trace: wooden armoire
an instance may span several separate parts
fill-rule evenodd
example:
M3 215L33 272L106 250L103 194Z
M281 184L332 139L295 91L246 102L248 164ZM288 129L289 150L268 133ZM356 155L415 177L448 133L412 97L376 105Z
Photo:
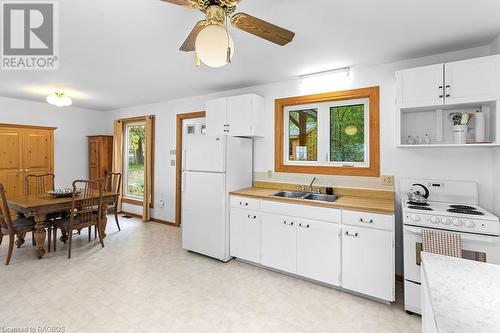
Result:
M89 152L89 179L105 178L107 174L112 172L113 148L113 136L101 135L95 136L88 136Z
M25 179L27 175L32 174L54 173L54 130L57 128L24 125L0 124L0 181L4 186L8 197L23 195L25 192Z

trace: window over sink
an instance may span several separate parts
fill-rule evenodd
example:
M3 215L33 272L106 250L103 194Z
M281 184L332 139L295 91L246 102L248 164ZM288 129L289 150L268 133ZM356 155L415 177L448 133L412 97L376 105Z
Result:
M378 87L359 89L322 94L289 98L276 100L275 120L276 124L275 168L277 172L350 175L357 176L379 176L379 91Z

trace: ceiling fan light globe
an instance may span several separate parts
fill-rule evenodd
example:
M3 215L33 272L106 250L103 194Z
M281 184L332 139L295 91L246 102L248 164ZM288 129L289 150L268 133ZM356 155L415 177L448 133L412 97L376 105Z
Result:
M228 46L230 49L230 58L232 58L234 51L234 44L232 38L227 32L225 28L218 25L209 25L202 30L201 30L196 39L195 48L198 55L202 62L208 66L216 68L221 67L227 64L228 52Z

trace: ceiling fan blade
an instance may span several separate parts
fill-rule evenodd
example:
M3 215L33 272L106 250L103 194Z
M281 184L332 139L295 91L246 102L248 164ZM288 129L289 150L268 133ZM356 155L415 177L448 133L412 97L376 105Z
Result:
M195 45L196 39L199 33L205 26L205 21L203 20L196 23L196 24L180 48L181 51L188 52L195 51Z
M252 16L245 13L238 13L231 17L231 22L233 26L239 29L262 38L279 45L283 46L287 44L293 40L295 33L272 24Z
M173 4L187 7L192 8L198 8L198 4L197 4L196 0L162 0L162 1Z

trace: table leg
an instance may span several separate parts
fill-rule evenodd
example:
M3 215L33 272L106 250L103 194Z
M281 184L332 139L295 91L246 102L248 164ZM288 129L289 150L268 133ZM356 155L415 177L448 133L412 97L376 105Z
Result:
M17 239L15 243L17 247L18 248L22 246L25 242L25 239L26 233L18 233L17 235Z
M61 234L62 234L60 238L60 241L64 242L62 243L67 243L68 239L67 231L65 229L61 229Z
M105 229L106 231L107 221L107 216L108 204L106 203L102 203L102 208L101 227L103 238L107 237L106 236Z
M35 216L35 223L36 221L35 230L36 252L36 256L40 259L44 256L45 252L46 252L44 247L45 243L46 235L46 214L43 214Z

